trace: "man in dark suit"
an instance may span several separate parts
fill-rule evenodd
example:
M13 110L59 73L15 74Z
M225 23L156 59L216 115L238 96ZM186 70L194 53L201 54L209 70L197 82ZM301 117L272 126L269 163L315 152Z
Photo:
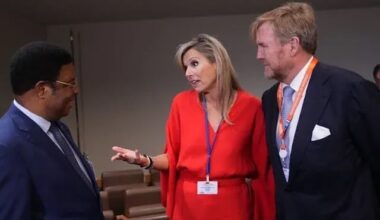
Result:
M374 85L357 74L350 71L320 63L314 55L316 50L317 34L313 9L308 4L292 2L265 13L257 18L251 26L252 36L257 45L257 59L264 64L264 72L267 78L275 79L279 82L263 94L263 107L266 123L267 140L275 177L276 193L277 220L380 220L379 210L380 192L380 139L378 133L380 129L380 97Z
M90 165L77 148L67 127L59 120L68 114L78 93L72 56L65 50L53 45L42 42L35 42L26 45L17 51L11 63L10 74L12 87L15 98L9 109L0 120L0 219L5 220L70 220L104 220L100 206L100 202L93 171Z
M378 64L374 67L373 72L373 76L375 83L379 90L380 90L380 64Z

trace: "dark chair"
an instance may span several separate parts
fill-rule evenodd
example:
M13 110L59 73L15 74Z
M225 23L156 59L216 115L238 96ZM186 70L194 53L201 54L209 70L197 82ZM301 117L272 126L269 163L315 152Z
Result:
M161 213L161 214L148 215L144 216L128 218L126 216L122 215L118 215L116 218L116 220L168 220L168 218L166 214L165 213Z
M144 182L144 174L142 170L125 170L121 171L112 171L102 172L101 179L103 190L108 193L110 209L113 210L115 215L120 215L124 213L124 198L125 190L132 188L139 187L145 187L146 185Z
M150 174L151 174L152 185L159 186L160 184L160 172L155 170L152 170Z
M102 172L101 177L101 185L103 189L110 186L121 185L126 185L130 184L143 183L144 181L144 174L142 170L138 169L133 169L135 170L126 170L112 171L108 171Z
M146 216L150 216L156 218L158 213L162 217L165 212L165 208L161 205L160 190L160 186L149 186L151 187L131 188L126 190L125 193L124 214L128 219L131 218Z
M100 191L100 197L102 208L103 214L105 218L105 220L113 220L115 219L114 212L110 209L109 202L108 193L104 191Z
M168 218L166 214L164 213L159 213L161 214L156 214L143 216L128 218L126 219L131 220L168 220Z

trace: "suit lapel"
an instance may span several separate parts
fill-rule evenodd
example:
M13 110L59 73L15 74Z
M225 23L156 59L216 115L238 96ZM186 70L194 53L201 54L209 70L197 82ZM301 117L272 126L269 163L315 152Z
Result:
M90 178L91 184L93 188L94 189L96 190L97 188L95 180L95 175L91 166L87 160L79 150L79 149L72 138L70 131L68 130L66 126L65 126L60 122L59 121L58 125L60 129L63 133L66 138L69 142L75 152L79 158L85 169Z
M300 115L293 142L290 163L290 170L289 183L291 183L297 173L297 169L300 165L304 154L311 142L312 132L314 127L318 122L318 120L323 112L330 96L330 88L326 84L328 76L324 74L321 70L321 66L322 64L318 63L314 70L311 78L306 92L304 101Z
M67 165L65 166L70 166L70 164L62 153L57 147L54 143L38 125L14 106L12 106L10 110L11 116L16 125L20 131L27 140L29 142L33 145L38 148L42 148L50 155L55 158L58 162Z
M279 109L278 109L276 92L279 85L279 82L268 91L267 96L263 97L263 102L265 103L265 107L264 111L267 129L268 143L267 143L272 156L271 158L273 167L279 175L277 177L277 183L281 183L282 187L286 185L286 180L283 171L281 161L278 155L278 151L276 139L277 137L277 128Z
M70 169L77 174L80 179L82 179L72 166L65 156L48 136L37 124L18 109L12 105L9 112L13 120L24 137L26 137L27 141L31 143L35 148L41 148L50 155L52 156L57 163L62 164L66 169ZM88 166L87 162L88 161L84 162L81 154L77 150L75 146L74 149L85 167L86 170L88 170ZM90 190L94 193L94 187L96 190L96 185L94 185L93 177L92 172L87 171L92 178L90 178L93 189ZM65 130L64 135L68 138L71 145L76 146L72 141L71 136L66 133L68 132L64 129L61 131ZM60 124L60 128L62 127Z

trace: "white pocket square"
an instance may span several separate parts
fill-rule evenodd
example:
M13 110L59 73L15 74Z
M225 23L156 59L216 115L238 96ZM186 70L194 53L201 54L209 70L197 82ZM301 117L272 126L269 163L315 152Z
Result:
M331 134L329 129L327 128L316 124L313 130L312 135L311 141L316 141L324 138L330 135Z

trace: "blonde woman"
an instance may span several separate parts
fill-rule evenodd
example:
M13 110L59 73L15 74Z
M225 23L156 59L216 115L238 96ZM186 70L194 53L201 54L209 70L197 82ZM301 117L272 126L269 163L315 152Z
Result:
M138 152L118 147L112 147L116 154L111 160L122 160L139 165L146 168L153 168L161 171L162 202L166 207L169 218L176 220L190 219L195 220L213 219L218 220L246 220L250 219L265 220L274 219L274 189L272 172L269 164L265 139L263 116L260 101L241 88L237 80L233 66L227 52L221 43L213 37L206 34L200 34L190 41L179 46L176 55L176 59L180 67L184 70L186 78L193 90L184 91L175 96L171 108L167 125L166 144L164 154L153 157L142 155ZM249 189L246 178L251 178L253 190Z

